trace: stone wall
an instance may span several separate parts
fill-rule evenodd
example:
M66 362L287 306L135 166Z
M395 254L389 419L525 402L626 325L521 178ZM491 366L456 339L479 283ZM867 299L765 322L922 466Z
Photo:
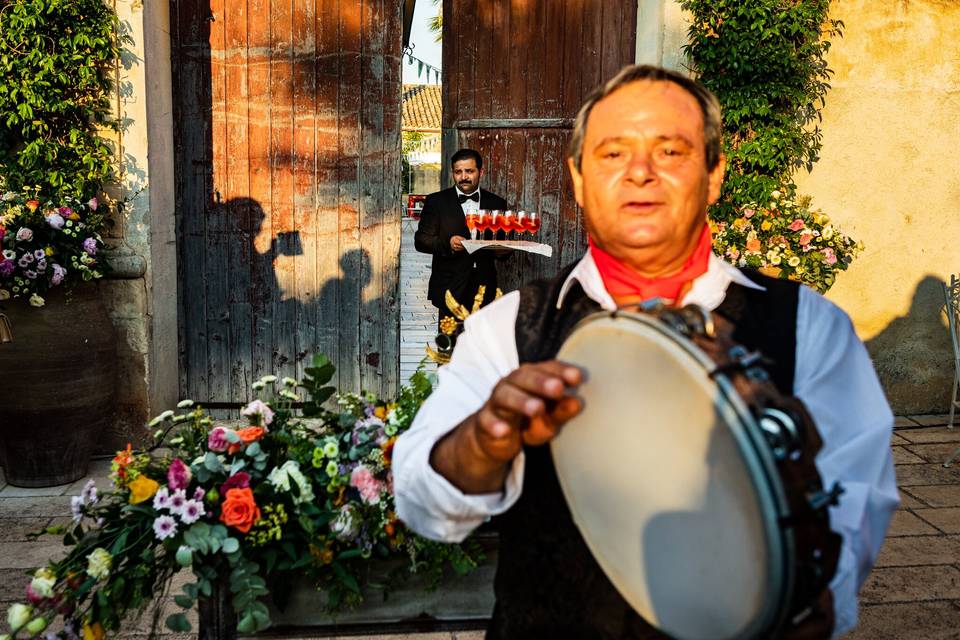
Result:
M827 295L849 313L860 336L866 343L895 412L902 413L946 411L954 372L943 307L941 283L960 270L960 173L954 158L960 145L960 0L833 0L831 12L846 24L844 38L834 40L827 63L836 72L823 114L823 150L812 173L796 176L801 192L806 193L848 233L865 243L866 250ZM639 0L638 9L643 25L638 31L638 60L679 68L686 24L675 0Z
M140 0L121 0L113 3L124 29L133 41L122 54L115 97L115 115L122 124L122 132L110 136L115 145L119 167L119 182L107 190L124 204L107 241L113 272L101 287L117 333L119 364L116 404L117 410L108 436L99 446L100 453L109 453L131 441L141 443L147 434L145 426L150 416L177 402L176 253L173 220L173 186L169 35L166 3L141 4Z

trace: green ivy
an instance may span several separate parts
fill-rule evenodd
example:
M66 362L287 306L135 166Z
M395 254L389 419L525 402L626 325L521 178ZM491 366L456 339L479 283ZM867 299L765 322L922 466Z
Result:
M693 16L685 51L698 78L716 94L723 108L724 144L728 173L721 199L712 214L717 219L726 220L736 216L735 209L748 203L767 201L774 190L785 190L791 196L795 188L792 175L800 168L810 170L819 157L823 137L818 126L832 71L828 68L825 57L830 48L830 38L842 36L843 22L828 18L830 0L683 0L681 6Z
M116 13L103 0L0 0L0 116L0 174L5 180L6 188L20 193L27 186L56 199L67 195L84 201L98 192L103 184L113 176L114 153L100 134L105 129L119 130L118 122L111 117L111 100L122 44L128 40L122 35Z

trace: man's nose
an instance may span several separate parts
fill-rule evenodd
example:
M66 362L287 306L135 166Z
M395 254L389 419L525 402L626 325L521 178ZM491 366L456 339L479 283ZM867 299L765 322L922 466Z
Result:
M655 169L653 164L651 155L644 151L636 151L631 154L627 169L626 176L628 180L642 184L652 179L655 175Z

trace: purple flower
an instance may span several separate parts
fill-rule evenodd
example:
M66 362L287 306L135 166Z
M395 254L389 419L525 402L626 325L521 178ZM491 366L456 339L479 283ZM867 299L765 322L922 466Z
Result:
M91 479L86 482L80 495L85 503L93 504L98 501L98 491L95 484L95 481Z
M89 237L84 240L82 244L83 248L87 253L88 255L92 256L96 255L97 251L97 244L95 238Z
M70 207L66 206L61 206L58 210L59 214L64 218L68 218L72 216L74 212Z
M51 228L59 230L62 229L65 223L64 217L63 217L58 213L51 213L45 216L46 221Z
M59 265L60 264L53 263L52 267L53 271L53 275L51 280L51 284L55 286L60 284L63 280L66 275L66 269Z
M230 443L226 436L227 430L225 427L216 427L211 430L208 436L208 441L207 445L209 450L218 453L225 452L228 448Z
M47 263L45 259L42 259L37 261L37 266L36 264L37 271L42 273L45 272L45 271L47 267Z
M249 488L250 484L250 475L246 472L240 471L228 478L220 487L220 496L226 496L228 490L234 488Z
M155 510L168 509L170 505L170 495L167 487L161 487L154 496L153 502L153 506Z
M19 267L25 268L34 262L33 254L25 253L20 258L18 261Z
M193 495L193 500L198 501L202 501L205 496L205 488L197 486Z
M15 268L15 265L13 261L8 259L3 259L5 260L0 261L0 276L5 277L9 277L13 272Z
M45 259L45 254L44 250L40 249L38 249L33 252L34 257L38 260L42 260Z
M184 524L191 524L195 522L206 513L202 502L195 500L187 500L182 507L180 515L181 519Z
M176 534L177 528L176 520L172 517L167 515L162 515L155 519L153 525L153 529L158 540L164 540Z
M180 489L175 491L170 497L169 502L169 510L175 514L180 514L187 499L184 490Z
M174 459L170 465L167 472L168 485L171 490L185 490L189 484L192 477L189 467L180 459Z
M74 522L78 522L83 519L83 510L84 504L83 497L79 495L71 497L71 510Z
M17 231L16 238L17 241L30 241L33 237L33 231L26 227L22 227Z
M24 274L27 278L32 280L37 278L37 272L33 270L25 270Z

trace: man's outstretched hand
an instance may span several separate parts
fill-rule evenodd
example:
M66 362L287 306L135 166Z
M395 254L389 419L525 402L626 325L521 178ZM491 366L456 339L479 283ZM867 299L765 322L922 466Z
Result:
M465 249L463 245L464 237L457 235L455 235L450 238L450 246L453 251L456 252L464 251Z
M581 411L581 401L568 393L582 382L582 372L577 368L554 360L539 363L522 365L498 382L485 404L435 445L430 460L434 469L465 493L489 493L501 491L511 463L525 445L543 445L556 436L562 426Z

